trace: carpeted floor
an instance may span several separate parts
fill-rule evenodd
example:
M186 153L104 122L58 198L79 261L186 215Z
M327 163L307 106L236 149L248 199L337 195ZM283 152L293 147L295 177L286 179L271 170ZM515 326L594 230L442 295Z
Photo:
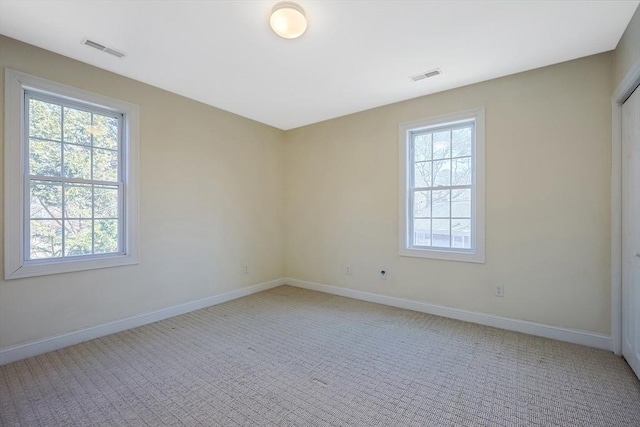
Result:
M285 286L244 298L0 367L0 426L156 426L161 425L228 426L640 426L640 383L625 362L610 352Z

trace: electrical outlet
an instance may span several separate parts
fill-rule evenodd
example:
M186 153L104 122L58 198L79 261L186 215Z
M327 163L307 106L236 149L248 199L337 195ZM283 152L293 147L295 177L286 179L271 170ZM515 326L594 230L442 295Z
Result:
M243 274L248 274L249 272L249 265L247 264L243 264L242 269Z
M352 275L352 268L349 264L345 265L345 274L348 275Z
M499 297L504 297L504 285L498 284L500 285L496 285L494 289L494 296Z
M380 273L380 279L385 281L388 275L388 271L385 269L381 269L379 275Z

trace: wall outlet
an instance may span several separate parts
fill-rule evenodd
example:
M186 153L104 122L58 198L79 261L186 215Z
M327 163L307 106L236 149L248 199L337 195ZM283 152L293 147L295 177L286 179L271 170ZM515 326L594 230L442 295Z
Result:
M348 275L352 275L352 268L349 264L345 265L345 274Z
M494 292L494 296L499 297L504 297L504 285L498 284L500 285L495 285Z
M386 279L388 275L388 271L385 269L381 269L379 273L381 281L382 280L386 280Z
M242 273L244 274L248 274L249 272L249 265L247 264L243 264L242 267Z

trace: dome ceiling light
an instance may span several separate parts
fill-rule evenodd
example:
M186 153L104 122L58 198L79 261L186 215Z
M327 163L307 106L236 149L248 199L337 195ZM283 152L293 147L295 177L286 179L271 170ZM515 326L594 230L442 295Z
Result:
M294 39L301 36L307 30L307 22L304 9L294 2L284 1L276 4L272 10L270 20L270 26L277 35L287 39Z

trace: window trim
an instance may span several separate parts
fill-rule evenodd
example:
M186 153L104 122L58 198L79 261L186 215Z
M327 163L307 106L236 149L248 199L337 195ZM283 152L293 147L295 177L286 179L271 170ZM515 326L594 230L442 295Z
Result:
M485 115L484 108L475 108L470 110L402 123L399 126L399 255L404 256L477 263L485 263ZM469 120L475 120L475 144L473 148L472 213L472 229L474 234L471 240L475 242L475 246L472 250L464 249L457 250L450 248L419 248L410 246L409 227L411 223L409 204L411 199L410 192L410 169L409 165L411 152L410 145L410 133L421 129L443 125L448 125Z
M5 253L4 274L5 280L119 266L137 264L139 260L139 202L138 198L139 180L139 107L133 104L47 80L6 68L5 73L5 139L4 143L5 191L4 203L5 227ZM25 168L25 144L23 127L25 118L25 90L74 102L80 101L96 108L123 114L121 167L122 179L124 183L123 210L123 253L27 261L25 257Z

